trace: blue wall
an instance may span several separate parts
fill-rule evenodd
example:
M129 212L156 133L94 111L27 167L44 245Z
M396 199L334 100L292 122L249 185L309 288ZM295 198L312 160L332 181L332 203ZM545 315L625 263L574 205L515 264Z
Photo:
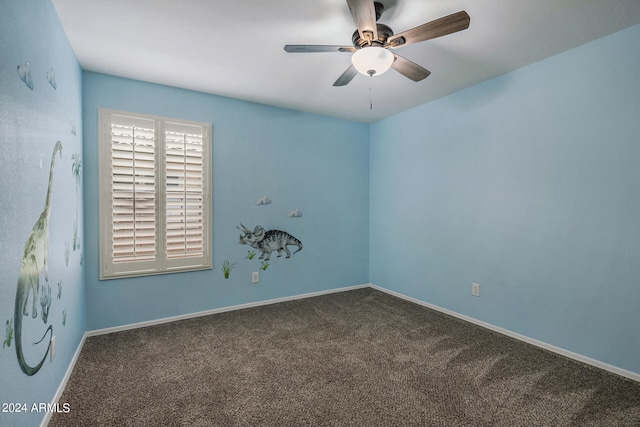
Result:
M0 413L0 426L38 425L45 416L44 412L31 412L33 403L51 403L85 331L84 269L82 265L83 235L82 166L77 181L72 172L74 154L82 161L81 71L52 6L48 0L3 1L0 11L0 144L2 151L0 158L0 339L4 342L0 354L0 403L26 403L27 413ZM52 362L48 357L41 369L32 376L25 375L20 368L16 354L14 311L17 286L26 242L45 207L52 153L57 140L62 144L62 154L56 156L51 192L48 250L48 283L43 270L39 276L39 294L36 301L37 317L32 317L33 289L28 296L28 316L22 316L22 338L25 360L31 366L36 365L46 352L49 335L38 345L31 344L39 340L50 324L56 337L56 355ZM50 286L51 302L47 316L43 316L40 298ZM11 323L15 333L10 340L6 330L7 322Z
M640 25L617 33L371 125L370 282L401 293L633 372L640 373L640 166L640 48ZM471 282L481 284L481 298L471 297Z
M92 330L163 318L239 304L368 283L368 190L368 125L356 123L89 72L84 72L83 101L85 160L85 216L87 235L86 258L87 270L87 329ZM135 278L102 281L98 280L98 143L97 124L99 107L212 123L213 131L213 270ZM259 270L260 260L246 260L249 247L238 244L240 223L252 229L257 225L287 231L302 241L305 249L288 259L272 257L268 270L260 271L260 284L251 285L251 272ZM226 258L237 264L229 279L224 279L220 266ZM273 203L257 206L256 201L266 195ZM298 208L304 216L291 219L287 214Z

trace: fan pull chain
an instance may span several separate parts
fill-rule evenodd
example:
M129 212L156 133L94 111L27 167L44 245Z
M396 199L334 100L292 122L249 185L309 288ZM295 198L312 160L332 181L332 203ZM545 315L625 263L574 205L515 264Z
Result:
M371 76L370 79L369 96L370 110L374 109L373 108L372 97L372 84L373 76Z

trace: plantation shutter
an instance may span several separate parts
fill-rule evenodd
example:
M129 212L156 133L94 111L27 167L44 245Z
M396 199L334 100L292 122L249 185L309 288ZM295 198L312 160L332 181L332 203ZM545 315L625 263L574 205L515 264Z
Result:
M211 239L212 208L211 203L211 125L152 116L100 109L99 117L100 135L99 189L100 195L100 278L105 279L207 269L212 268Z
M111 124L112 218L112 258L114 263L155 260L157 251L156 234L157 219L156 214L156 149L155 128L153 120L113 115Z
M168 259L188 257L199 257L203 255L204 233L204 215L203 211L204 203L204 155L203 144L206 139L205 130L202 126L178 123L166 122L164 130L165 134L165 166L166 200L165 204L166 224L166 255Z

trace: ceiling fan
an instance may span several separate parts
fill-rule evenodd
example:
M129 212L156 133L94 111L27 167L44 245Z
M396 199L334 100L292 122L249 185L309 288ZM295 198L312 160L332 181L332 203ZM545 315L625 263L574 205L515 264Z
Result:
M319 45L284 45L284 51L291 53L346 52L352 53L352 65L334 82L333 86L345 86L359 73L371 76L379 75L392 68L411 80L418 82L429 76L431 72L415 63L389 50L443 36L467 29L470 23L470 17L464 10L424 24L395 35L390 27L376 22L381 16L385 8L381 3L371 0L346 0L357 28L352 37L353 46Z

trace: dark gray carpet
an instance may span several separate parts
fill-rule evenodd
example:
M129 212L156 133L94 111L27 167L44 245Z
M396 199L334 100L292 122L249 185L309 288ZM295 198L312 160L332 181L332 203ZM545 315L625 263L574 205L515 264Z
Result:
M150 327L88 338L60 402L70 404L71 412L54 414L49 426L291 426L308 425L373 426L640 426L640 384L368 288L214 315Z

